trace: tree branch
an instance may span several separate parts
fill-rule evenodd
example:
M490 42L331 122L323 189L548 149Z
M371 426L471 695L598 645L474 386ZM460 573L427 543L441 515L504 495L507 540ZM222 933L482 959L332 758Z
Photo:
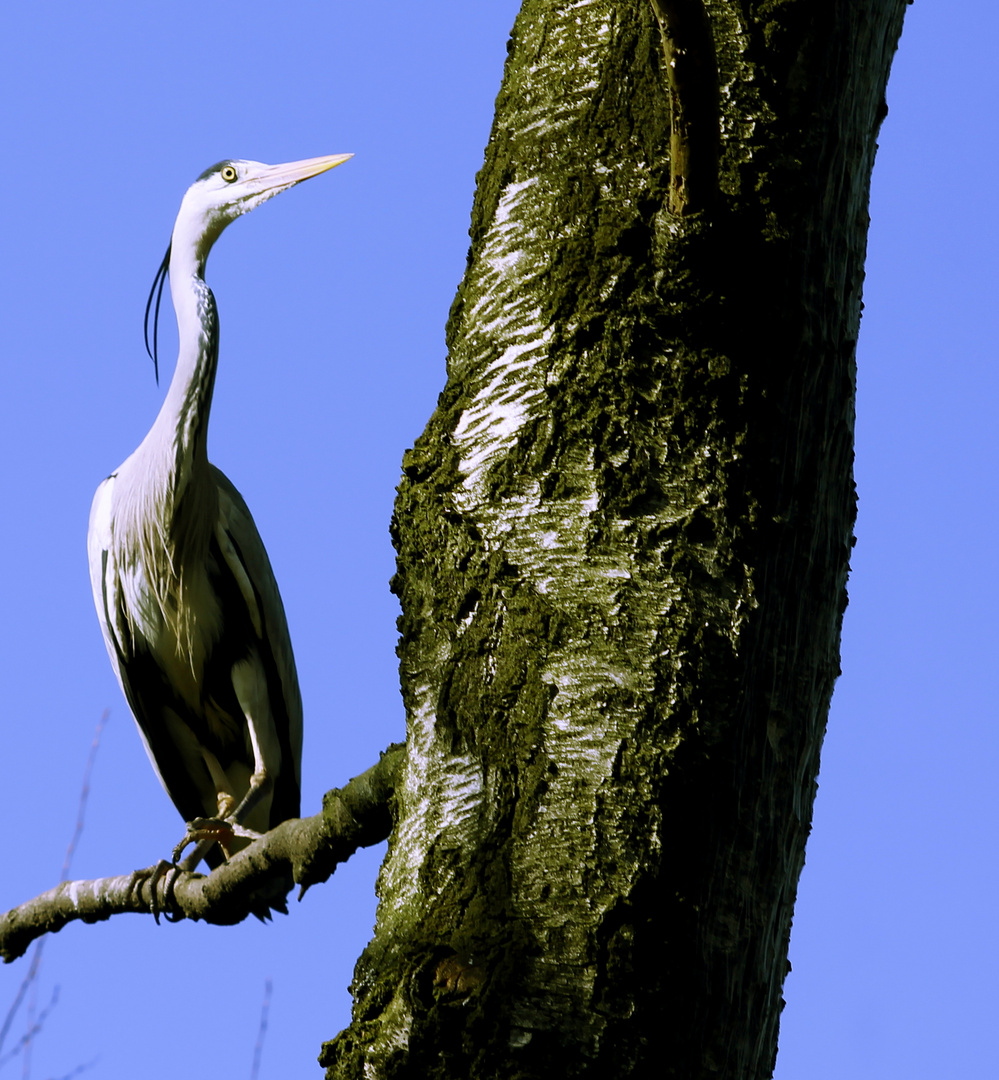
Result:
M0 955L5 963L18 959L38 936L59 930L71 921L98 922L120 913L161 911L174 921L185 918L221 925L237 924L251 914L265 919L273 909L287 913L285 897L295 883L301 887L300 899L308 887L325 881L356 849L377 843L388 837L392 824L391 800L405 755L405 746L395 743L383 752L378 763L340 789L333 789L324 796L322 812L312 817L285 821L208 875L174 870L159 874L153 869L97 880L65 882L0 916Z
M679 215L707 208L714 200L717 191L720 135L720 115L718 97L718 74L711 24L702 0L650 0L661 29L670 94L671 120L670 158L670 208Z

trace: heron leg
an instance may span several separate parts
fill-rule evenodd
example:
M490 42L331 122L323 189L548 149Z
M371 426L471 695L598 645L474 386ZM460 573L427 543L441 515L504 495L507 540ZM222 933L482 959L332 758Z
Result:
M251 778L249 790L232 813L228 815L226 819L241 825L250 816L261 800L270 794L273 789L273 778L264 767L259 767Z
M231 672L232 685L245 718L254 767L247 792L229 818L242 826L265 799L269 799L274 790L274 779L283 765L280 744L275 727L270 698L271 692L264 667L257 650L252 649L248 658L233 665ZM270 817L268 812L263 814L264 822Z
M198 818L188 822L186 835L173 853L174 863L178 862L185 848L192 843L199 845L184 863L203 856L213 843L219 843L228 861L236 838L254 840L264 834L248 827L245 823L253 818L254 812L260 810L253 824L267 826L268 814L267 805L274 788L274 777L281 766L281 753L271 714L267 678L257 653L254 649L248 658L233 665L231 672L233 688L246 721L248 738L254 767L246 793L237 804L233 789L233 782L212 753L202 746L201 753L216 791L217 816Z
M217 816L199 817L187 822L185 835L172 853L173 863L192 872L215 844L219 843L228 860L232 840L235 834L231 822L232 815L237 808L236 799L231 789L230 781L214 755L202 747L202 757L216 790ZM184 850L192 843L196 844L195 850L180 862Z

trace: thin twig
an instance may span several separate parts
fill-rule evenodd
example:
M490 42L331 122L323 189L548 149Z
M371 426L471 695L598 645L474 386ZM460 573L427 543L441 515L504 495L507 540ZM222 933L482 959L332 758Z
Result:
M74 832L65 853L60 879L61 883L68 880L70 868L75 854L76 848L84 828L85 814L90 791L90 780L104 728L110 716L110 710L105 709L100 718L95 730L84 771L78 806L78 810Z
M263 1046L266 1036L272 988L272 980L268 977L265 981L264 994L258 1031L254 1052L250 1080L258 1080Z
M55 986L49 1004L43 1009L36 1022L32 1024L8 1053L0 1057L0 1069L17 1057L27 1052L33 1038L41 1029L49 1013L54 1007L58 1001L59 987Z
M69 1073L58 1079L60 1080L71 1080L75 1077L92 1068L97 1064L98 1059L95 1058L90 1061L77 1066Z
M16 1014L21 1005L28 990L36 976L40 960L41 952L40 945L35 948L29 968L18 989L13 1002L9 1008L3 1024L0 1028L0 1051L1 1051Z
M110 711L106 709L102 714L95 729L84 770L74 831L65 853L59 881L66 882L76 848L83 831L86 807L90 789L90 780L104 728L110 716ZM41 963L45 938L40 938L35 945L30 966L0 1028L0 1047L1 1051L14 1019L29 989L35 986ZM23 1053L22 1077L30 1075L30 1058L31 1040L40 1030L45 1018L57 999L59 990L56 986L51 1003L34 1022L34 1000L29 1001L26 1032L18 1044L18 1048L5 1057L0 1057L0 1066L15 1054Z

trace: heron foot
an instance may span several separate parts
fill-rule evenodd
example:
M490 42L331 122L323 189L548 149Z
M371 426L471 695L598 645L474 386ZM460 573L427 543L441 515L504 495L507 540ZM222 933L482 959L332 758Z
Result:
M259 839L263 834L246 828L230 819L215 817L200 817L188 821L186 835L173 851L173 862L179 864L183 851L191 844L200 844L206 841L217 842L221 847L228 860L233 840L237 838L252 840Z

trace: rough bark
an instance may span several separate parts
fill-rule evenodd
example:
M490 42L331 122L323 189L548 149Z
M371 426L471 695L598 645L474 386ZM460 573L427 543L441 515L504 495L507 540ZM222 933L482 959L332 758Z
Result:
M330 1077L769 1077L774 1062L792 909L810 821L820 747L835 676L854 513L852 455L854 375L870 178L887 74L901 26L904 0L707 0L717 68L718 195L705 211L678 198L671 168L671 84L660 29L648 2L526 0L516 26L472 214L469 262L448 322L448 382L424 434L405 458L396 511L401 677L409 724L407 764L397 794L397 822L380 880L378 927L354 974L354 1022L321 1055ZM656 2L660 18L691 4ZM690 123L706 123L698 100Z

